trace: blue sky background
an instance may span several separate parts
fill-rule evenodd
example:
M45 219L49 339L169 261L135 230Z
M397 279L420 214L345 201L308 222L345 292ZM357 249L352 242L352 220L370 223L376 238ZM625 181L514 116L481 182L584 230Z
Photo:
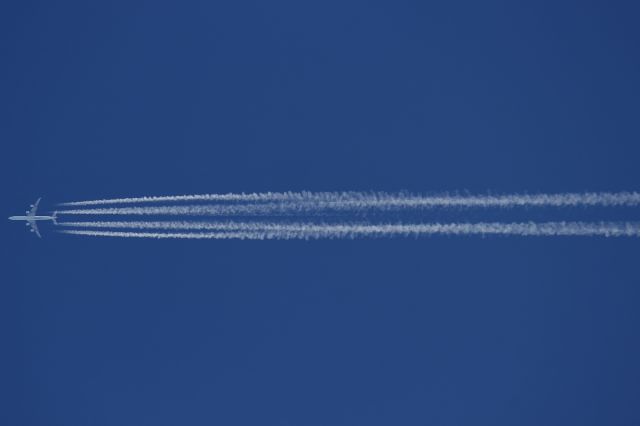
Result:
M219 192L301 190L366 190L538 192L638 190L640 69L638 7L636 2L424 2L420 1L70 2L18 1L0 6L0 165L4 216L17 214L40 195L46 211L57 202L108 197ZM2 228L0 306L0 423L10 425L362 425L635 424L640 423L639 241L630 239L439 238L341 241L157 241L86 239L57 235L45 224L42 241L32 237L18 224L6 221ZM640 220L637 210L578 211L491 212L501 220L576 218ZM436 214L432 217L480 220L479 212Z

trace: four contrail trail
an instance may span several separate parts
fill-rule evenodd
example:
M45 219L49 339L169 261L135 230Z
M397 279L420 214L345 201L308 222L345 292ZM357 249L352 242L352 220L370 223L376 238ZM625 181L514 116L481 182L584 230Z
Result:
M631 222L612 222L592 223L588 222L498 223L493 222L479 223L444 223L406 224L318 224L300 223L222 222L83 222L65 224L76 227L101 228L153 229L162 230L192 230L196 231L213 230L218 232L144 232L89 230L63 230L59 232L75 235L115 237L142 238L213 239L281 239L285 240L298 239L325 239L371 237L391 237L398 236L413 237L436 235L502 235L525 236L590 236L613 237L640 237L640 224Z
M308 204L338 209L344 208L395 207L540 207L615 206L640 206L640 192L598 192L542 194L471 195L417 195L406 193L365 192L302 192L234 193L126 198L108 199L62 203L61 206L85 206L119 204L128 204L195 201L220 202L278 202L288 206Z
M61 226L74 229L63 229L62 233L75 235L136 238L223 239L327 239L344 238L446 235L580 236L640 237L640 224L633 222L544 222L505 223L491 222L467 223L382 223L385 212L405 212L413 217L419 209L450 208L580 207L640 207L640 192L598 192L543 194L471 195L446 195L428 196L405 193L363 192L266 192L249 194L237 193L108 199L64 203L59 215L90 216L142 216L149 217L136 221L127 220L107 221L78 221L60 222ZM218 221L157 220L151 216L192 217L217 217ZM360 212L377 222L349 222L349 218L356 218ZM334 223L319 223L318 217L334 217Z

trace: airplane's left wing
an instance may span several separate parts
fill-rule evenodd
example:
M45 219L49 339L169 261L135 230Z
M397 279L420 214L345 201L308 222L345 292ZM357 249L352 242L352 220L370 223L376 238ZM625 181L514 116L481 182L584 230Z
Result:
M31 228L32 232L33 232L40 238L41 238L41 234L40 234L37 226L37 222L34 220L28 220L28 222Z
M29 213L29 216L35 216L37 209L41 199L41 197L36 200L36 201L31 207L31 209Z

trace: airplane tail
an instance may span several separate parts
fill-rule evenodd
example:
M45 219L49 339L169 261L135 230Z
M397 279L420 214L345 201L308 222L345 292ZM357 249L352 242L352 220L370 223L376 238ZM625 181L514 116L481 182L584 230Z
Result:
M52 222L56 225L58 225L57 220L57 211L55 211L52 215Z

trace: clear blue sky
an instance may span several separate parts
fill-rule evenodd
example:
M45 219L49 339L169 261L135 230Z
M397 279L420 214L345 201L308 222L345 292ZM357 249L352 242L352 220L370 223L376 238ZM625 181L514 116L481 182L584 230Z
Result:
M541 192L639 190L640 9L636 2L555 1L551 2L297 1L166 1L54 2L15 1L0 5L0 116L2 215L18 214L39 195L45 210L62 201L108 197L216 192L302 190L367 190ZM343 241L148 241L85 239L54 234L44 225L42 241L32 237L18 224L6 221L2 227L0 295L0 423L8 425L541 425L636 425L640 423L639 240L626 239L441 238ZM557 211L498 213L499 217L553 219L562 217L640 219L638 210L618 211Z

